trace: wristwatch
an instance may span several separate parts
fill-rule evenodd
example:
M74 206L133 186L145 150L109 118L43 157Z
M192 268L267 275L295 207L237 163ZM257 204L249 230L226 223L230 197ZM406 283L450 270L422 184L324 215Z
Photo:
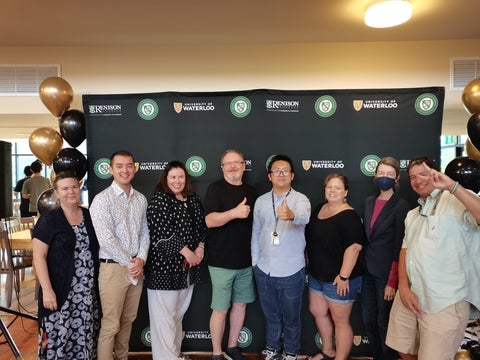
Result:
M343 277L340 273L339 276L340 280L345 281L346 281L350 278L346 277Z

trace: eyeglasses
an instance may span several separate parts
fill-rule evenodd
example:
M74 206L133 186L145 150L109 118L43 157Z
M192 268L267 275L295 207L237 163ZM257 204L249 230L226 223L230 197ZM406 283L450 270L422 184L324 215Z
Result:
M285 175L289 175L291 172L291 170L289 169L274 169L276 170L272 170L269 172L275 176Z
M224 167L228 167L239 166L245 163L243 162L245 161L228 161L230 162L226 162L222 163L223 168Z

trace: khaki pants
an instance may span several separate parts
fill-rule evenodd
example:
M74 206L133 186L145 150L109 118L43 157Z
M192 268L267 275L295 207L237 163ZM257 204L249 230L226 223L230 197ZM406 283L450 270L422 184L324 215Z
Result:
M465 331L468 321L470 304L464 301L456 303L437 313L424 313L417 318L408 308L403 305L398 292L397 293L390 314L390 319L387 333L386 344L392 348L402 353L409 354L418 354L418 360L452 360L456 353L464 336Z
M116 360L128 360L129 343L133 322L136 318L143 285L143 278L139 279L138 284L133 286L128 280L126 268L116 263L100 263L99 287L102 310L103 314L98 342L98 360L114 360L113 353L114 351Z

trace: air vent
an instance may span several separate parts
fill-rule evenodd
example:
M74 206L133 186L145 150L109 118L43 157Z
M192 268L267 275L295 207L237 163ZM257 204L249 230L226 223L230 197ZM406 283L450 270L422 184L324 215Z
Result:
M450 87L452 91L462 91L469 82L475 79L480 77L480 58L455 58L451 60L451 67L450 71L451 75L451 82Z
M53 76L60 76L60 65L0 65L0 96L33 96L38 95L39 86L45 78Z

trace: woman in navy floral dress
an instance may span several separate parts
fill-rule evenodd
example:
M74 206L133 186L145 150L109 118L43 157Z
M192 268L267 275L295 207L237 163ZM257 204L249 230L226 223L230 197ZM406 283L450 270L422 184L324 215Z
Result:
M32 232L33 242L33 252L36 274L40 284L38 307L39 339L38 359L71 359L75 360L88 359L97 359L97 342L100 325L101 311L98 290L98 243L88 210L79 206L80 198L80 188L79 181L72 172L60 172L56 177L53 186L60 206L43 214L39 219Z

